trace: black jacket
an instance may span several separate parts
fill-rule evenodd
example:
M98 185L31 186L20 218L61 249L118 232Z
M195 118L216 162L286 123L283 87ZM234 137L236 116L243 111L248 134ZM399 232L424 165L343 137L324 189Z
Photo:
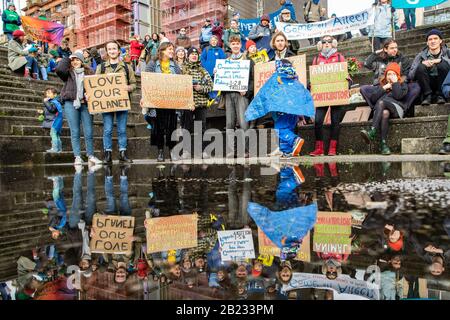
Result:
M400 54L393 57L388 56L384 57L379 54L373 53L365 60L364 66L368 69L374 71L374 79L373 84L378 85L381 77L383 76L385 71L388 64L394 62L399 64L401 68L401 74L407 76L409 73L412 64L411 60L407 57Z
M71 68L71 60L68 58L63 58L58 64L55 71L56 73L64 83L64 85L61 91L60 97L62 102L68 101L72 101L76 100L77 91L76 84L75 75ZM85 75L91 75L95 73L89 68L85 66Z
M407 107L404 100L408 93L408 85L404 82L402 83L398 82L392 85L392 91L385 91L382 86L375 86L376 90L373 94L372 101L377 101L381 99L395 103L401 106L404 111L406 111Z
M285 59L286 58L292 57L297 55L289 49L288 49L285 55ZM269 61L275 61L276 59L276 50L275 52L275 56Z

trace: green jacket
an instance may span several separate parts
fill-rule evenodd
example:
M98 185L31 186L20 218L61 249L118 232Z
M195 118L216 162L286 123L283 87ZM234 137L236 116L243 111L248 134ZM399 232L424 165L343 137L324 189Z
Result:
M207 71L201 66L200 62L196 63L185 63L182 68L182 73L185 75L191 75L193 78L193 82L199 84L202 88L201 92L194 90L194 100L195 108L203 108L207 106L209 99L209 94L213 89L213 82L211 77Z
M20 25L21 25L21 21L19 16L17 12L8 10L4 10L2 14L3 28L4 33L12 33L16 30L18 30Z
M126 75L125 62L121 61L119 63L115 71L113 69L110 64L109 60L108 60L104 62L105 67L105 71L104 74L111 73L125 73ZM132 86L132 91L135 91L137 87L136 82L136 80L134 72L131 66L127 64L128 70L128 76L129 74L128 85ZM102 74L102 64L98 65L96 70L96 74Z
M27 64L27 61L25 57L28 56L29 52L23 48L22 44L13 39L9 41L8 46L8 65L12 71L15 71L19 69L23 66Z

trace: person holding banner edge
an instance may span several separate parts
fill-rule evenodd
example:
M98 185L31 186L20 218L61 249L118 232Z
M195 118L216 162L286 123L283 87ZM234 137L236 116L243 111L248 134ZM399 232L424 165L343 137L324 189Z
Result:
M103 130L104 158L104 162L107 164L112 164L112 153L113 143L112 139L114 123L114 117L118 118L117 119L118 143L119 147L119 161L122 163L132 163L132 160L128 158L126 153L127 149L127 132L128 111L116 111L118 112L102 113L104 129ZM119 43L115 41L111 41L106 44L107 60L97 67L96 74L123 73L126 75L127 81L127 88L130 95L136 88L136 81L134 72L131 67L124 62L120 60L120 52L121 52Z
M395 10L390 4L389 0L378 0L378 2L374 7L375 12L374 21L374 25L369 27L370 32L369 33L372 38L373 52L381 49L386 40L394 37L395 30L394 26L398 23L398 15Z
M346 62L345 57L337 51L338 42L333 36L324 36L321 41L318 42L317 48L319 52L318 56L315 57L313 61L313 65L330 64L335 63ZM315 137L316 141L315 146L315 150L309 154L314 157L319 156L323 156L325 151L324 150L323 123L327 113L328 107L320 107L316 109L314 125L315 125ZM331 130L330 137L331 137L328 154L330 156L335 156L337 153L337 148L339 137L340 124L342 113L342 108L338 106L334 106L330 108L331 116Z

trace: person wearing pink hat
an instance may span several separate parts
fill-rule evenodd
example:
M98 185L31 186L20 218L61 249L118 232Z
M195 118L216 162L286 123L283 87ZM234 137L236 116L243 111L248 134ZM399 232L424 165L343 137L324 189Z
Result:
M8 66L13 72L18 74L23 75L28 78L38 79L38 74L39 72L37 60L34 57L30 56L30 53L34 53L38 51L38 49L35 45L27 49L24 48L25 37L25 33L20 30L16 30L12 33L13 39L9 41L8 46Z

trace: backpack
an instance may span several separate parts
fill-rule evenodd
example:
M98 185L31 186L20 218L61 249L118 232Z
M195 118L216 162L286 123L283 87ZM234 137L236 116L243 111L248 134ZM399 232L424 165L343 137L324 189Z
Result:
M129 68L127 64L127 63L124 62L125 72L126 72L127 84L130 85ZM101 65L101 74L105 74L106 70L105 62L102 62Z

